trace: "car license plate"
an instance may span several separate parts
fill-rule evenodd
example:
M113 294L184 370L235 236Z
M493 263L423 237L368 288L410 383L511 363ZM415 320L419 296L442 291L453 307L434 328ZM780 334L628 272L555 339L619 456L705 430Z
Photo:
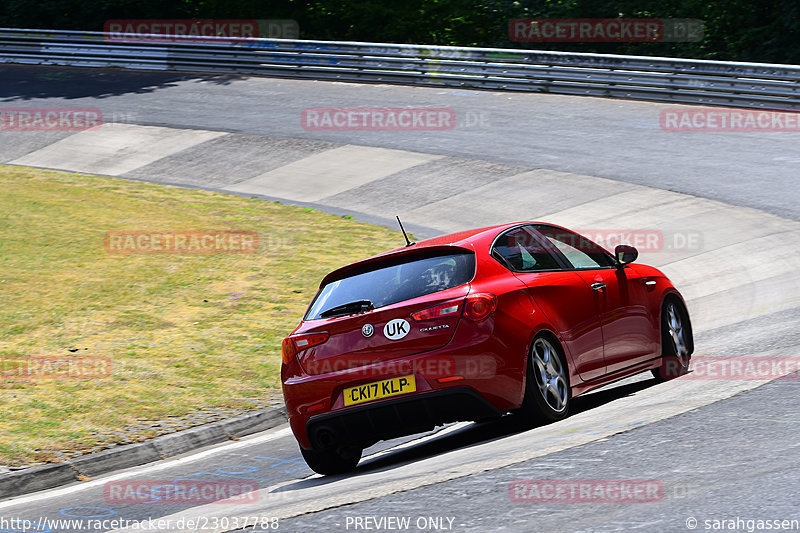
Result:
M403 394L416 391L415 376L408 376L390 379L350 388L344 390L344 402L346 406Z

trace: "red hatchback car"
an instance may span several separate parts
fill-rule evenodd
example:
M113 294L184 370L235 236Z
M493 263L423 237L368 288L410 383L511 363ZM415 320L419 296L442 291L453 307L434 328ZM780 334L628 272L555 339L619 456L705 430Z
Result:
M650 370L661 380L686 373L693 348L691 324L683 297L661 271L649 266L632 263L639 253L631 246L617 246L614 255L579 234L552 224L525 222L471 230L419 242L342 267L325 276L300 325L282 343L282 384L289 421L307 464L319 474L343 473L356 467L363 449L378 441L421 432L449 422L488 419L511 411L532 422L551 422L567 417L571 397L631 375Z

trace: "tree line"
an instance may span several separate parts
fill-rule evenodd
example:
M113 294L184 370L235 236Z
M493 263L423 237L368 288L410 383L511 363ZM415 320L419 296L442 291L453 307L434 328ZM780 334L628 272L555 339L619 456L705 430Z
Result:
M287 19L298 21L301 39L334 40L531 49L680 57L755 62L800 63L800 0L416 0L42 0L3 0L0 4L0 27L61 29L102 31L106 20L135 19ZM698 19L704 22L704 37L694 42L527 42L515 42L509 36L509 20L522 18L545 19L589 19L602 18L651 19Z

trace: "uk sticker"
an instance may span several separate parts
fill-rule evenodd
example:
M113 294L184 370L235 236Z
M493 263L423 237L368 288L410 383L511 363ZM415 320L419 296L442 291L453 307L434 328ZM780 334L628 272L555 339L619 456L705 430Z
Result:
M384 326L383 333L386 338L392 340L398 340L403 338L410 332L410 325L405 319L393 319Z

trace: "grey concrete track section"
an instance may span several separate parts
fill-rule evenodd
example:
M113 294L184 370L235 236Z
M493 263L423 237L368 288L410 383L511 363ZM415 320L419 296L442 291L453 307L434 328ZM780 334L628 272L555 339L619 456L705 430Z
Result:
M0 65L0 103L4 107L96 107L108 121L247 134L379 147L463 158L472 158L530 168L544 168L651 186L750 207L798 220L800 216L800 192L797 187L797 167L800 162L800 132L669 132L660 128L660 113L666 109L691 109L686 106L587 97L377 85L163 72L139 72L103 69ZM305 108L452 107L457 120L453 129L441 131L313 131L305 129L300 119ZM0 156L7 159L5 146L15 142L0 133Z
M13 159L7 163L111 175L193 186L204 186L237 193L307 203L364 214L372 220L390 220L396 213L413 226L445 232L518 220L545 220L579 230L612 248L617 239L639 245L642 261L664 269L689 300L697 331L800 305L800 275L797 268L800 245L800 223L752 209L666 190L586 175L408 151L206 131L110 123L96 130L75 133ZM24 139L27 146L41 146L32 133Z
M515 144L494 129L442 138L435 135L371 137L366 143L362 134L309 136L291 125L296 118L273 106L275 127L268 132L243 119L247 132L232 132L230 128L196 128L199 119L184 111L200 106L193 97L216 98L214 81L175 80L167 83L187 90L183 115L167 109L172 87L153 88L164 100L145 92L136 96L137 106L161 106L159 117L171 127L118 124L43 142L28 134L25 149L7 150L6 162L71 170L90 168L96 173L218 189L296 202L301 198L325 209L354 211L365 219L387 222L396 214L417 227L443 232L516 220L538 219L563 224L612 244L615 238L640 239L641 261L661 268L686 295L698 340L695 359L742 356L784 361L800 356L797 322L800 305L800 233L790 159L797 135L697 136L690 141L650 130L651 104L549 96L440 91L455 102L492 100L502 110L506 99L527 99L514 110L543 106L553 113L592 108L591 120L578 114L568 130L559 130L557 119L535 142L520 136ZM450 426L441 434L375 452L353 476L326 478L303 475L262 477L256 501L224 506L210 504L180 509L162 507L150 512L172 520L257 515L286 519L367 501L400 502L404 493L425 487L473 487L484 473L529 466L600 444L612 450L611 471L586 476L587 469L573 470L564 477L669 477L673 463L630 470L624 439L650 431L667 446L679 446L683 437L663 424L697 413L699 428L715 403L739 395L736 412L759 414L761 387L790 366L758 379L701 379L697 374L659 385L640 376L583 402L584 408L562 422L526 431L471 425ZM438 92L430 90L266 80L231 80L226 87L229 102L252 95L255 86L290 110L288 86L295 90L295 107L309 104L304 91L317 92L316 98L343 105L342 91L362 105L366 94L378 101L435 102ZM740 177L768 160L775 169L755 185ZM448 435L458 442L416 456L407 451L429 442L447 442ZM739 445L727 448L731 461L747 463L749 452ZM8 504L32 514L33 499ZM755 446L766 446L769 435L752 433ZM778 441L769 449L790 452L794 444ZM628 137L602 135L619 124ZM276 432L274 441L290 447L290 437ZM235 459L220 459L214 466L236 465ZM452 500L444 497L433 505L444 509ZM564 516L586 513L574 505ZM605 529L614 531L613 519L604 517ZM690 168L704 179L685 179ZM204 115L204 122L231 122ZM587 138L599 142L596 155ZM20 138L6 133L3 142ZM76 161L76 150L86 155Z

